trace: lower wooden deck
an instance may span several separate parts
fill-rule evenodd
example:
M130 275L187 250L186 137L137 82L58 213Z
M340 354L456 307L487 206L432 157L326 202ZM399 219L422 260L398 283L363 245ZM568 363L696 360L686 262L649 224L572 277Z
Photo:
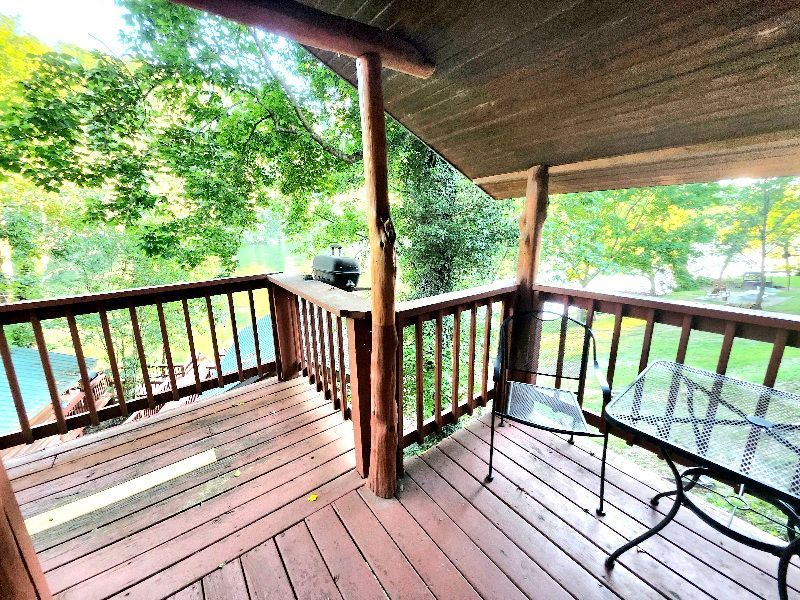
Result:
M351 425L315 390L299 379L288 382L261 382L174 416L85 443L60 454L11 466L9 473L25 516L37 515L76 500L90 502L99 492L213 448L217 460L206 466L33 536L50 585L57 597L85 600L100 598L262 599L269 598L653 598L777 598L776 559L719 535L686 510L660 534L624 556L611 572L602 563L609 552L655 523L669 503L653 509L647 499L669 485L616 458L610 459L607 516L596 517L599 459L591 441L571 446L555 435L510 425L497 430L494 481L486 486L489 430L484 420L476 420L421 456L406 461L406 474L395 498L381 501L365 489L354 469ZM800 597L800 569L790 568L790 595Z

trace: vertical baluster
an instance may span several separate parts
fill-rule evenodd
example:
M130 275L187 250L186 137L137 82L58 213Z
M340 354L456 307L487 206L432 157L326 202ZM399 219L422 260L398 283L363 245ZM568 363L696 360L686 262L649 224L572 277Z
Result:
M304 349L304 355L307 367L306 369L308 378L311 384L315 381L316 375L312 361L309 326L307 311L307 305L306 300L301 298L300 301L300 310L302 322L302 331L303 341L302 345Z
M483 357L481 395L481 405L486 406L488 399L488 393L489 363L490 352L491 334L492 308L491 299L486 305L485 319Z
M737 330L737 324L732 321L728 321L725 326L724 335L716 370L717 373L723 375L726 373L729 360Z
M693 317L689 314L685 314L682 321L681 332L676 357L676 362L682 364L685 362L686 355L693 321Z
M320 364L322 375L322 387L324 398L331 398L332 396L329 386L329 375L327 366L326 349L325 329L323 317L323 311L321 307L317 306L316 317L316 321L319 335Z
M113 343L108 317L106 311L101 309L99 315L110 367L117 400L119 404L122 416L128 416L128 411L125 397Z
M567 295L564 299L562 306L562 315L558 350L556 366L555 386L558 390L561 388L563 368L566 340L568 320L567 318L569 307L573 300Z
M237 324L232 292L227 292L227 299L234 347L237 367L238 377L240 382L244 381L241 351L239 341Z
M422 444L424 440L424 376L423 369L424 365L423 346L423 322L421 316L417 316L415 324L415 347L416 387L416 403L417 433L418 443Z
M577 398L580 405L583 406L583 399L585 391L586 381L588 374L588 362L590 358L589 353L590 349L589 346L590 342L587 335L582 358L581 371L581 376L578 382ZM594 300L589 300L586 317L584 322L589 329L592 327L594 314Z
M314 312L314 304L308 303L307 307L308 311L308 319L310 331L310 341L312 352L315 380L317 391L321 391L323 388L323 384L324 374L321 374L320 370L320 366L317 337L317 325Z
M181 302L183 312L188 344L195 382L195 390L198 395L202 393L202 389L197 356L193 336L191 321L187 299L183 298Z
M763 385L772 388L775 384L788 338L788 331L785 329L780 329L776 331L775 338L773 342L773 347L765 375Z
M336 318L337 330L337 345L340 383L342 392L341 393L341 406L342 414L346 416L347 408L347 377L345 361L342 318L337 316Z
M332 318L332 314L325 310L326 320L326 328L328 345L330 369L329 373L330 387L334 408L340 408L339 396L337 388L337 370L335 356L335 347L333 335Z
M779 328L775 333L772 350L765 375L763 385L768 388L774 387L788 338L788 330ZM750 431L742 457L741 469L742 473L748 473L756 453L758 444L762 436L762 429L754 427ZM765 417L769 406L770 394L768 391L760 395L754 412L757 417ZM798 471L793 479L793 487L800 479L800 463L797 464Z
M58 429L61 434L65 434L67 430L59 395L55 379L53 375L45 340L40 321L37 315L31 315L31 322L43 370L50 395L55 418L58 425Z
M664 423L660 428L660 434L668 436L670 432L676 406L678 393L679 391L682 366L678 366L673 373L672 378L672 382L667 400ZM686 314L682 320L681 332L676 357L676 362L683 366L685 359L693 321L692 315Z
M647 315L643 338L643 342L638 369L640 373L645 369L649 361L649 356L650 352L655 321L655 309L650 309Z
M435 319L435 369L434 398L435 400L434 413L437 430L441 430L443 424L442 419L442 357L443 353L442 326L442 311L437 311Z
M129 308L129 312L134 338L143 378L143 382L145 389L148 406L151 410L155 407L146 356L142 340L136 308L132 304Z
M459 408L459 379L460 345L460 333L461 311L458 306L455 310L453 324L453 339L452 362L452 378L451 382L452 398L452 405L451 409L455 421L460 417Z
M71 337L83 389L84 398L92 425L98 425L99 423L94 396L91 388L91 384L85 362L85 357L83 351L77 326L74 316L70 311L65 311L66 318Z
M276 373L279 378L283 378L282 353L288 350L282 350L280 346L280 337L278 332L277 313L273 284L269 284L267 288L270 316L271 328L273 339L273 351L276 369ZM289 313L283 313L294 322L294 310ZM263 376L263 369L259 363L259 374ZM290 346L288 339L285 345ZM299 366L302 370L302 365Z
M302 338L300 341L300 346L303 350L303 361L306 366L306 376L309 382L313 382L314 378L313 367L311 363L311 344L308 343L308 318L306 315L306 302L304 298L298 298L297 303L297 316L300 321L300 330L297 334Z
M614 315L614 323L611 343L609 351L609 358L607 372L607 380L609 385L613 385L613 380L614 376L622 323L623 313L623 305L620 303L615 306Z
M258 376L262 376L262 366L259 335L258 328L258 323L255 306L253 290L247 290L248 301L249 305L252 326L253 332L256 367Z
M2 325L0 325L0 357L3 363L6 376L14 405L16 410L21 431L23 435L23 439L28 443L32 442L33 438L30 425L25 408L7 340Z
M710 443L717 409L722 388L722 380L718 378L713 381L710 396L711 400L708 404L706 415L706 421L703 427L703 435L699 436L696 442L701 451L705 454ZM716 370L717 374L724 375L726 372L736 333L737 326L735 322L727 321L725 327L723 341L721 347Z
M476 337L477 303L472 303L470 310L470 322L469 339L468 362L468 379L467 402L467 411L471 416L475 407L474 390L475 367L476 349Z
M295 296L295 309L292 313L292 316L295 328L295 334L297 346L299 350L301 365L301 374L307 376L309 375L309 368L306 355L306 347L303 342L304 336L303 322L301 316L301 308L300 299Z
M205 296L205 300L209 325L209 327L213 350L218 382L218 387L224 387L224 383L216 331L215 320L211 298L210 296Z
M156 305L165 359L167 364L168 374L173 400L178 400L179 396L173 361L166 322L162 303L158 302Z
M397 405L397 473L400 478L403 474L403 454L404 446L403 442L404 432L404 377L403 368L404 346L404 329L402 324L398 321L396 325L398 342L397 351L396 373L397 373L396 387Z

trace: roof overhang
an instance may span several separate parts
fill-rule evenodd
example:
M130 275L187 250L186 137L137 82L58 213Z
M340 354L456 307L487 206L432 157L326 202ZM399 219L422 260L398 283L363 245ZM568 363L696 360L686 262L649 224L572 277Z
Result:
M378 52L389 69L382 75L386 111L495 198L518 196L524 192L524 171L536 164L549 165L553 193L709 181L724 178L800 175L800 8L789 2L711 0L707 2L648 0L637 2L566 0L471 2L396 0L305 0L298 2L255 0L179 0L289 37L303 44L342 77L356 84L355 56L364 51Z

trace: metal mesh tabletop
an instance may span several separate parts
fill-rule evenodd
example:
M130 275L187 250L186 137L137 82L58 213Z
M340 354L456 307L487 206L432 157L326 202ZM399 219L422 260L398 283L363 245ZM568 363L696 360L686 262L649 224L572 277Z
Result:
M794 497L800 499L800 396L667 361L658 361L649 366L626 391L607 405L606 416L612 422L685 452L697 458Z
M548 428L570 430L576 433L589 431L583 413L572 392L514 381L508 381L508 400L506 409L504 414L519 420Z

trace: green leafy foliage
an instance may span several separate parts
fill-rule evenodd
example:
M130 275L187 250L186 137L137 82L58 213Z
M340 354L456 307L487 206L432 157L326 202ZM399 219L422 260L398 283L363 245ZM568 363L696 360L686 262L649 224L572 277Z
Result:
M679 286L691 283L687 267L690 259L699 255L702 244L712 241L713 231L705 209L715 203L715 185L687 185L561 195L553 198L544 231L543 253L557 278L567 281L576 281L585 286L600 274L625 273L643 275L651 282L651 292L656 293L656 278L660 275L671 275Z

